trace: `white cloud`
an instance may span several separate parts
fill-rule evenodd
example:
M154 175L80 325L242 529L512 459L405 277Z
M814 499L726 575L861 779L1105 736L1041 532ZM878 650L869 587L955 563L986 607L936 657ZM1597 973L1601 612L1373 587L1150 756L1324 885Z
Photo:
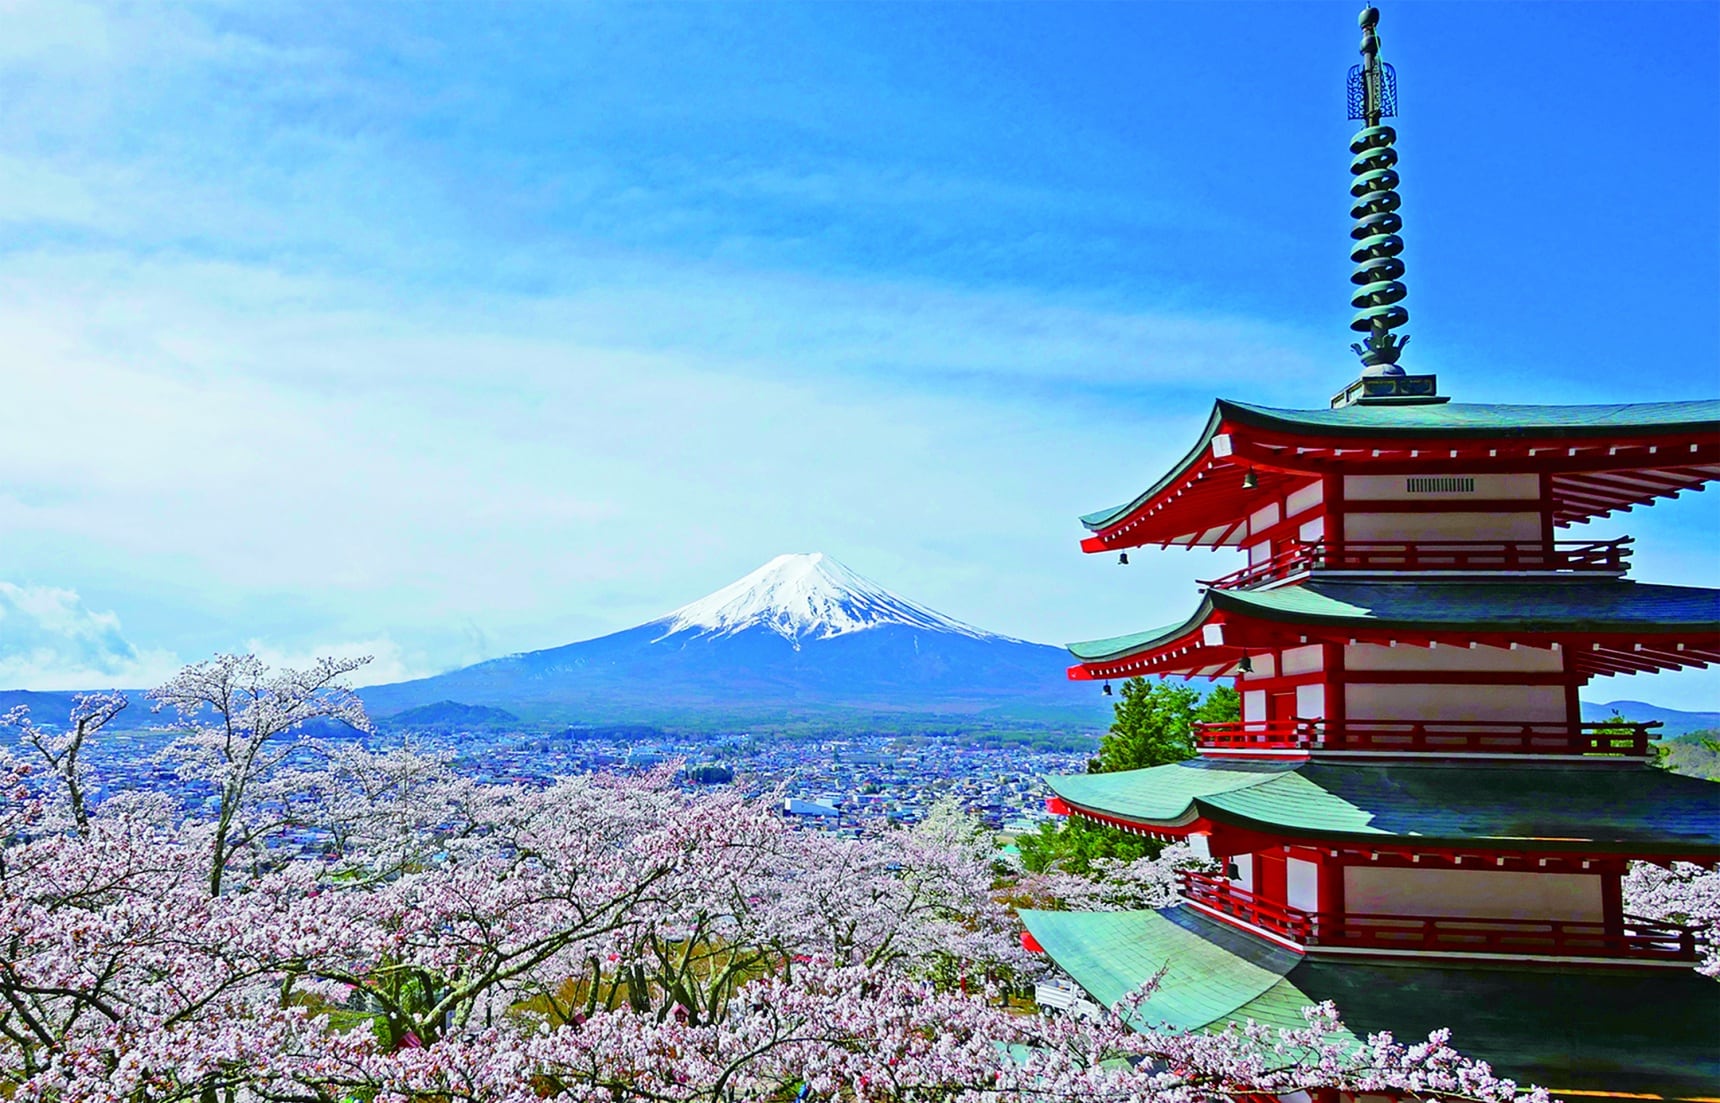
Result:
M26 586L0 581L0 687L45 690L124 688L146 689L157 685L185 665L180 656L162 649L139 649L124 635L118 615L90 609L75 590L49 586ZM248 639L240 649L252 653L274 668L305 668L324 657L343 658L370 657L370 661L348 680L357 687L413 679L435 672L412 660L400 645L385 637L371 639L313 643L304 647L283 647L261 638Z
M640 167L642 157L541 162L536 148L423 140L449 119L433 101L487 90L441 83L454 64L429 64L434 81L393 85L331 50L369 39L304 33L302 16L209 5L107 7L59 1L10 7L0 51L15 99L0 131L0 328L9 419L0 440L0 573L133 597L121 607L137 651L109 615L50 600L38 641L11 643L0 621L0 684L149 684L179 661L249 644L274 662L298 666L323 653L378 655L365 679L384 681L635 624L718 587L783 551L816 547L959 619L1013 635L1052 640L1120 633L1182 617L1195 596L1188 579L1225 570L1216 559L1177 554L1126 572L1075 552L1075 514L1131 497L1191 442L1214 392L1293 406L1347 377L1343 338L1209 309L1209 294L1131 289L1132 310L1037 289L966 290L892 275L802 276L746 261L764 230L730 222L731 208L782 199L794 212L767 264L799 256L792 240L856 209L888 209L909 231L1002 211L999 225L1063 223L1019 215L1083 210L1107 223L1189 223L1189 210L1132 182L1124 194L1048 194L1031 184L841 156ZM1706 531L1679 505L1687 567L1650 577L1702 581ZM1059 249L1012 232L974 237L965 265L989 249ZM679 261L662 224L696 226ZM392 73L398 48L447 48L385 33ZM558 200L563 223L520 214Z
M348 659L367 658L371 660L347 678L349 684L359 687L417 679L436 672L413 664L399 645L387 638L317 644L305 648L283 649L260 639L251 639L244 648L275 670L308 668L323 658Z
M117 615L88 609L75 590L44 586L26 586L0 581L0 687L39 689L133 688L156 683L180 665L174 655L156 650L139 650L123 635Z

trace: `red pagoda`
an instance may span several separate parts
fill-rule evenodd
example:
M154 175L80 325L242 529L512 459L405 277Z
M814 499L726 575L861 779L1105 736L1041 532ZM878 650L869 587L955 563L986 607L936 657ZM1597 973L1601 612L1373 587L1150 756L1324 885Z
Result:
M1620 886L1629 861L1720 863L1720 786L1652 768L1652 724L1584 723L1577 692L1594 675L1669 670L1720 661L1720 590L1641 583L1629 578L1630 539L1559 541L1558 529L1701 488L1720 474L1720 401L1594 406L1459 405L1439 395L1434 376L1406 374L1398 363L1406 314L1392 127L1396 78L1378 58L1377 11L1363 11L1363 63L1352 70L1354 277L1362 374L1324 409L1288 411L1220 400L1189 454L1133 501L1083 517L1086 552L1122 554L1147 545L1241 549L1248 565L1205 586L1199 606L1180 624L1070 646L1077 681L1161 675L1236 679L1243 719L1199 726L1197 758L1151 769L1049 778L1052 810L1141 834L1188 840L1225 872L1186 875L1179 907L1143 912L1023 912L1028 944L1043 951L1102 1006L1164 971L1142 1024L1208 1030L1244 1020L1298 1026L1302 1007L1331 999L1357 1036L1388 1029L1404 1040L1449 1025L1455 1046L1515 1078L1563 1093L1685 1099L1720 1097L1720 987L1694 973L1695 932L1628 914Z

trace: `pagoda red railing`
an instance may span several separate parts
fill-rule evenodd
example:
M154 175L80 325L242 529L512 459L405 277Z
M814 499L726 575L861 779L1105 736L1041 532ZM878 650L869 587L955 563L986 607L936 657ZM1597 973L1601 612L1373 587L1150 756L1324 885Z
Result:
M1493 541L1433 542L1350 542L1329 545L1324 541L1295 541L1264 561L1200 584L1217 589L1238 589L1273 582L1312 571L1464 572L1523 571L1593 572L1619 574L1626 571L1632 537L1605 541L1587 542Z
M1312 916L1313 933L1308 944L1370 949L1401 949L1510 954L1530 954L1569 957L1599 957L1692 962L1697 959L1696 929L1627 916L1620 926L1610 928L1601 922L1457 917L1425 917L1367 914L1330 915L1318 912Z
M1300 944L1306 944L1312 933L1313 927L1311 914L1296 908L1261 899L1221 876L1186 870L1180 872L1182 894L1186 900L1195 902L1254 926L1282 935Z
M1195 724L1197 745L1205 749L1233 751L1295 749L1317 751L1360 751L1418 753L1527 753L1645 757L1662 721L1636 722L1610 721L1572 723L1558 722L1356 721L1334 723L1323 720L1294 719L1277 721L1244 721Z
M1317 913L1266 901L1216 875L1186 871L1181 874L1183 898L1308 947L1338 947L1350 949L1614 958L1651 961L1694 962L1697 958L1696 928L1630 916L1613 925L1600 922L1496 918Z

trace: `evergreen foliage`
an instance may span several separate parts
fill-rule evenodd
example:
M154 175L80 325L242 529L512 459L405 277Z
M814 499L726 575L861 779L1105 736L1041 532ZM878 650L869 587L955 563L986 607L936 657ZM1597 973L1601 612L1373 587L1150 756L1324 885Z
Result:
M1015 841L1024 866L1029 872L1040 873L1059 871L1084 876L1089 875L1096 861L1107 858L1128 864L1139 859L1156 857L1165 844L1160 841L1130 834L1074 816L1043 821L1036 833L1021 836Z
M1654 745L1658 756L1655 765L1675 773L1712 780L1720 780L1720 730L1703 729Z
M1121 685L1121 698L1114 704L1115 722L1102 740L1098 757L1089 761L1089 772L1108 772L1174 763L1194 756L1193 723L1234 721L1240 717L1240 694L1230 686L1216 686L1204 700L1192 687L1134 677ZM1029 872L1059 871L1086 876L1101 859L1127 863L1157 857L1165 844L1076 817L1044 822L1036 833L1020 837L1015 843Z
M1115 719L1107 735L1102 739L1098 756L1089 762L1089 773L1101 773L1136 769L1184 761L1195 755L1194 723L1234 720L1240 717L1240 696L1234 688L1219 686L1203 701L1195 688L1136 677L1123 683L1119 700L1114 704Z

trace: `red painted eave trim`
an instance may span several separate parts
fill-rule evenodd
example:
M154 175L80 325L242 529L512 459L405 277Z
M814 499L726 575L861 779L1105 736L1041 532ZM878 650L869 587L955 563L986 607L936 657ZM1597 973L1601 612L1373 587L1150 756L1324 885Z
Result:
M1159 492L1080 543L1086 553L1105 552L1196 537L1248 515L1248 503L1240 488L1241 473L1252 467L1260 483L1259 501L1284 494L1291 486L1328 473L1521 472L1554 474L1560 479L1554 490L1558 522L1565 525L1700 488L1715 475L1699 470L1720 463L1720 435L1711 432L1629 436L1523 438L1506 431L1466 437L1360 437L1272 430L1224 421L1211 434L1229 436L1229 456L1213 457L1210 442ZM1163 508L1161 517L1144 517Z
M1720 641L1701 627L1669 632L1572 632L1542 629L1478 630L1429 628L1409 626L1363 627L1318 621L1268 620L1215 610L1180 635L1156 645L1106 659L1081 662L1067 668L1068 680L1087 681L1155 675L1193 677L1217 665L1233 665L1246 650L1260 651L1311 643L1364 643L1467 648L1470 643L1505 649L1514 643L1543 648L1556 643L1569 654L1577 672L1584 674L1641 673L1701 666L1720 661ZM1225 642L1214 645L1204 644L1203 627L1217 623L1225 626Z
M1562 861L1618 862L1641 860L1659 863L1678 861L1710 868L1720 867L1720 858L1711 852L1649 847L1645 844L1632 844L1631 850L1606 850L1589 847L1555 848L1533 846L1533 839L1516 846L1454 845L1447 843L1421 844L1402 840L1392 841L1293 833L1233 823L1203 815L1187 824L1174 826L1110 815L1065 804L1070 814L1131 832L1180 837L1202 834L1209 836L1208 848L1213 857L1220 859L1285 846L1337 850L1353 854L1376 853L1406 858L1414 855L1450 859L1460 856L1471 859L1503 857L1520 861L1535 861L1543 858Z

